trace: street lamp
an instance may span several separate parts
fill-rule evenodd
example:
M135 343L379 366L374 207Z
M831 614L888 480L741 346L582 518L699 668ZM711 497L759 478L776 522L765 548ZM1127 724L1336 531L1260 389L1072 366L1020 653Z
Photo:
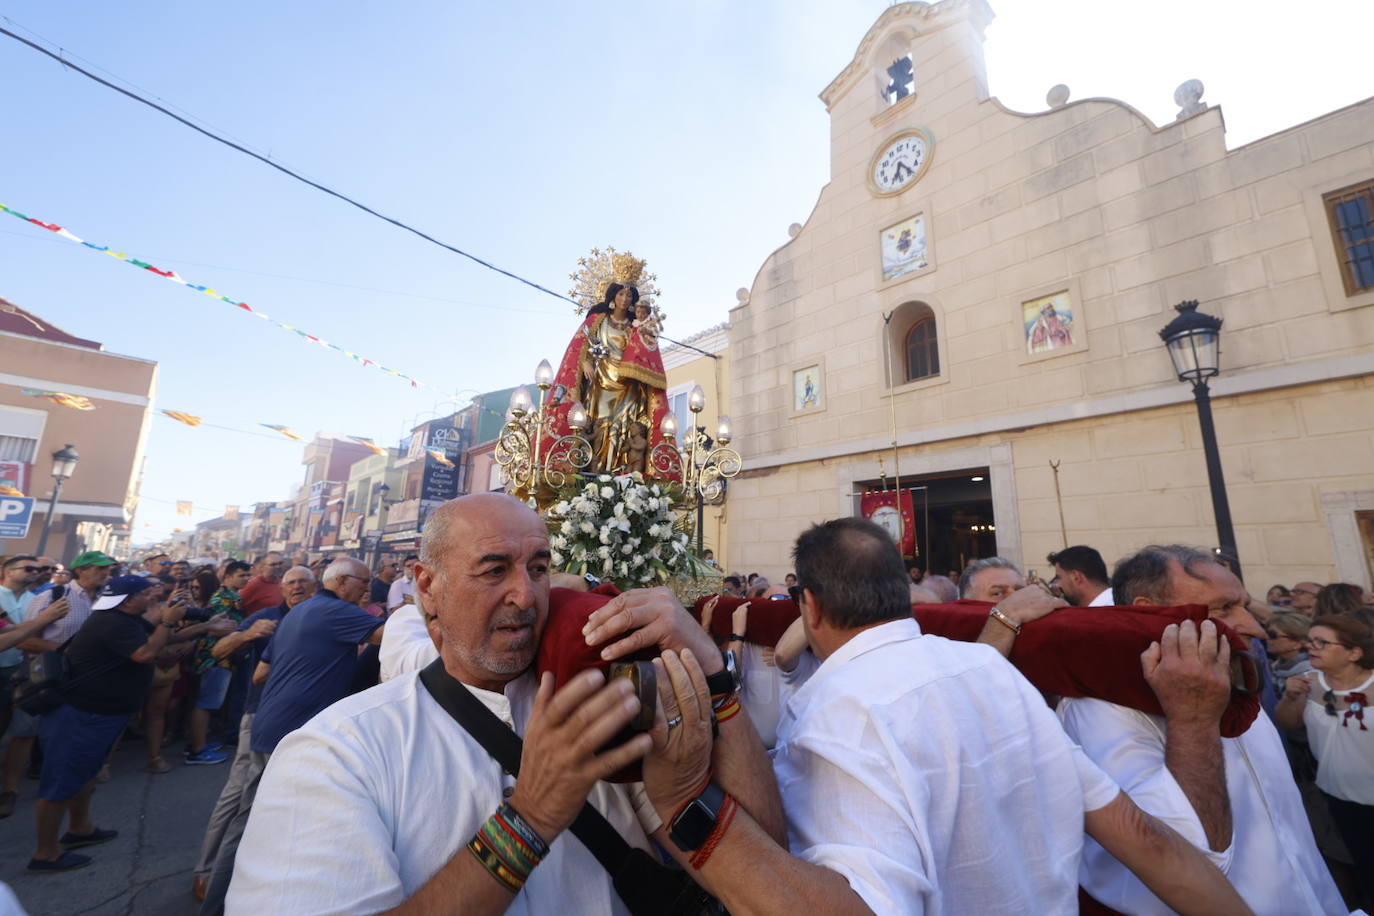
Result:
M374 539L374 546L371 566L374 571L378 568L382 549L382 541L385 530L386 519L390 504L386 497L391 489L387 483L383 482L375 488L380 497L380 503L378 509L378 527Z
M46 552L52 520L64 481L72 476L80 457L72 444L68 444L63 448L52 453L53 464L51 473L55 483L36 552L41 556Z
M1197 300L1186 300L1174 306L1178 315L1159 332L1166 345L1179 380L1192 383L1201 430L1206 464L1219 546L1223 554L1229 554L1234 573L1240 578L1241 571L1212 415L1208 379L1219 375L1220 335L1223 320L1197 311Z

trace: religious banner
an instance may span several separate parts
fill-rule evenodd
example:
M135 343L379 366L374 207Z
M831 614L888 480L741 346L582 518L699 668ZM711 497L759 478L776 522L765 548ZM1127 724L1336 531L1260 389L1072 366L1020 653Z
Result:
M887 490L870 490L862 495L860 508L862 516L884 528L897 544L903 556L916 556L916 534L911 490L903 488L900 492L900 504L897 491Z

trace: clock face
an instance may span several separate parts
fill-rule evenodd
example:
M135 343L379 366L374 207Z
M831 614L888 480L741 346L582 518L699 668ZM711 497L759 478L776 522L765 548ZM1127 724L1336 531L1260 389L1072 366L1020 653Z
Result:
M910 186L920 177L928 163L931 144L925 132L918 129L911 129L902 132L890 139L878 152L871 163L869 176L872 188L880 195L884 196L898 193Z

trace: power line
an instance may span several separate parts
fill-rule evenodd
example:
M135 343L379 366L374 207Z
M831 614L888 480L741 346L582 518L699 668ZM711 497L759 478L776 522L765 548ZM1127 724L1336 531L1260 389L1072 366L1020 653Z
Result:
M51 51L0 26L0 32L100 84L145 105L222 144L251 157L305 184L345 202L373 216L420 237L438 246L468 259L480 265L558 299L580 307L581 303L440 240L395 218L387 216L344 194L306 177L239 143L233 141L205 128L153 101L109 81L73 63L60 54ZM660 334L661 339L718 360L720 356ZM12 22L7 16L5 22Z
M561 300L577 305L576 300L551 290L436 238L397 219L387 216L344 194L303 176L261 154L198 125L165 107L111 82L73 63L62 56L0 26L0 32L102 85L166 115L209 138L251 157L293 178L347 203L369 214L487 268Z

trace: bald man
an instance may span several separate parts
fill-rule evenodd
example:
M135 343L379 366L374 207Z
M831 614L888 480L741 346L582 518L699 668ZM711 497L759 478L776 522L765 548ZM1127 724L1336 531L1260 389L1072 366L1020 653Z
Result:
M629 845L653 854L649 836L677 849L666 830L700 793L732 797L783 836L776 784L747 712L731 713L712 742L706 672L725 667L710 638L666 589L629 592L608 602L588 623L587 645L606 646L608 659L652 645L659 651L660 703L653 732L620 744L612 738L639 711L639 701L622 678L607 685L599 671L582 672L554 691L553 676L532 669L549 614L551 553L544 519L506 494L480 493L449 501L428 516L415 584L438 661L339 702L282 741L262 782L235 869L229 900L234 912L340 913L626 913L610 876L579 840L561 837L585 802L593 806ZM465 690L524 739L518 780L505 773L487 751L430 696L430 683L447 692ZM628 761L644 757L642 791L602 781ZM506 868L479 836L509 849L507 828L520 830L523 853Z

